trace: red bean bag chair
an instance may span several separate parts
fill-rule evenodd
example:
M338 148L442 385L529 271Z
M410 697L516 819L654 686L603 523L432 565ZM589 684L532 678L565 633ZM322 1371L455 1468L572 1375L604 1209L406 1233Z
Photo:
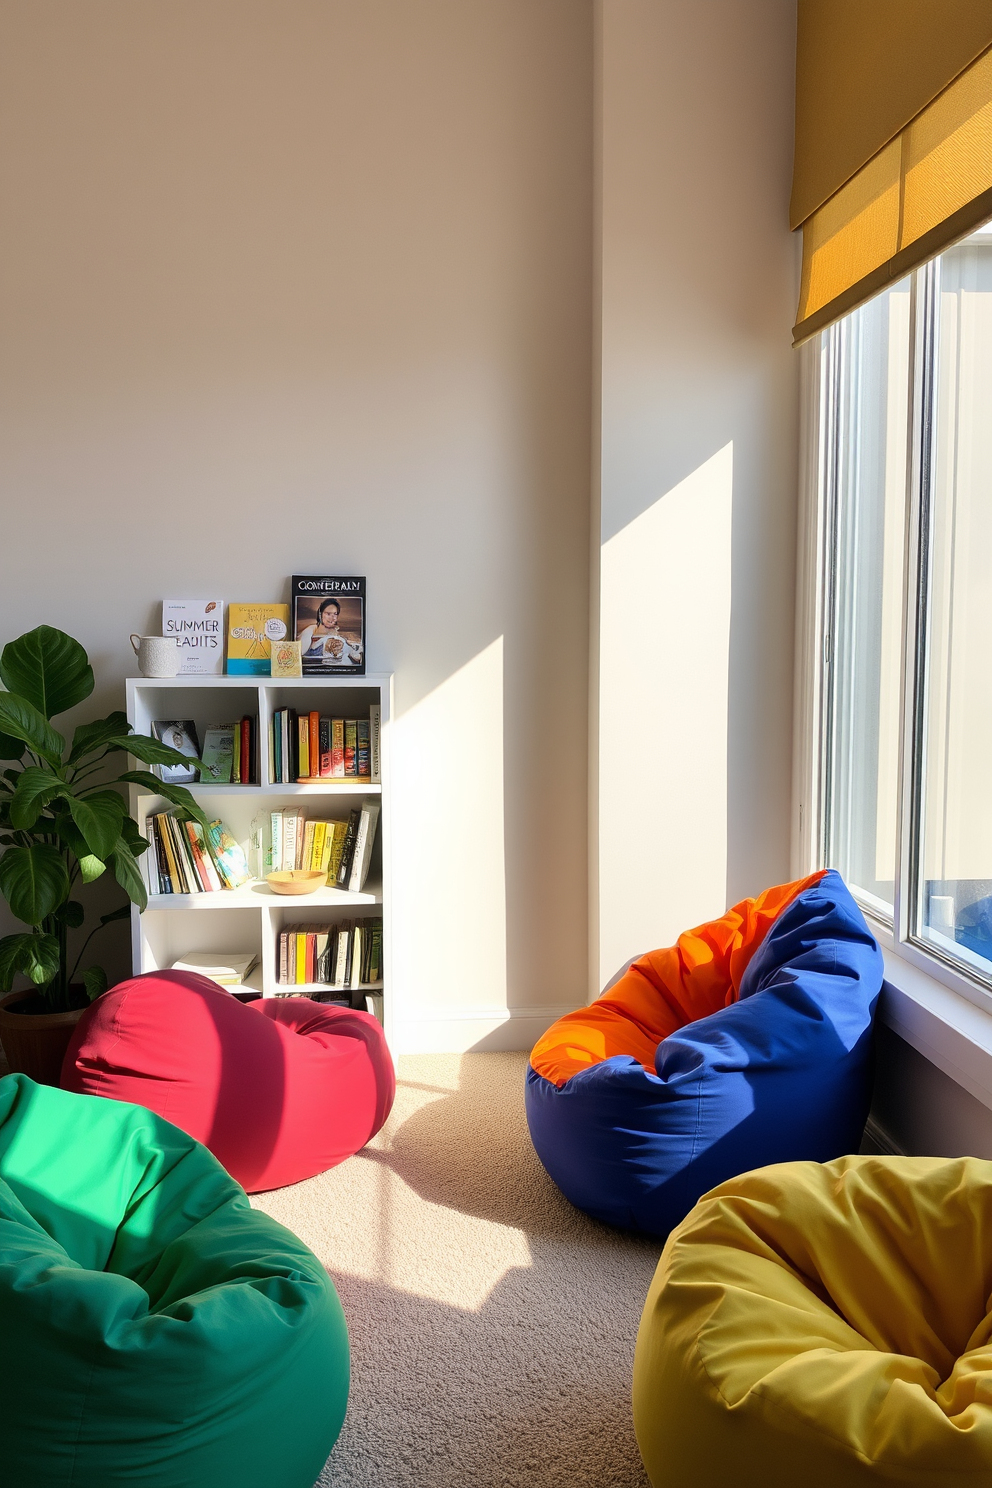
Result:
M250 1192L282 1187L322 1172L357 1152L379 1130L389 1113L395 1093L395 1073L380 1024L366 1013L296 998L262 999L246 1005L205 977L184 972L160 971L129 979L99 998L82 1014L66 1053L60 1081L63 1089L135 1103L155 1112L207 1146L240 1184Z

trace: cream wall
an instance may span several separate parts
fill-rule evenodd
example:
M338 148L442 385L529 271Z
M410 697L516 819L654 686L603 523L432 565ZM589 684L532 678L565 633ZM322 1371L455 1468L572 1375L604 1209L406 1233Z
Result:
M593 534L600 580L599 679L592 734L598 754L598 844L594 844L592 881L599 889L599 913L593 917L592 992L635 952L671 941L686 926L722 912L728 903L788 877L798 372L789 334L796 305L796 247L788 231L794 103L795 0L603 0L599 8L599 231L601 375L599 460L600 510Z
M368 574L371 669L396 672L395 985L401 1047L464 1047L483 1038L521 1046L586 988L586 836L592 182L592 10L583 0L240 0L2 0L0 4L0 438L0 636L7 638L46 620L72 631L91 651L101 710L122 705L129 632L154 629L162 596L282 598L294 570ZM108 961L117 976L125 969L123 936Z

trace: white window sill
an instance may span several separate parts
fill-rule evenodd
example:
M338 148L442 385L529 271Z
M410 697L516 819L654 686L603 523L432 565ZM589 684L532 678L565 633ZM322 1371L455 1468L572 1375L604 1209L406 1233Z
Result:
M884 934L876 925L875 930L883 950L885 975L878 1014L886 1025L984 1105L992 1110L992 1014L895 952L891 946L891 935Z

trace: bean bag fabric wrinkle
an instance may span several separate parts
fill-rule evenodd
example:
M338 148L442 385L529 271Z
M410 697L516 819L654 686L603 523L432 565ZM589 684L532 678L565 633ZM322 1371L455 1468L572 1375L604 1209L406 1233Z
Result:
M395 1073L380 1024L366 1013L295 998L275 998L244 1004L204 977L166 970L129 979L94 1002L80 1019L66 1053L61 1080L63 1089L141 1104L205 1144L249 1193L284 1186L320 1173L354 1154L378 1131L388 1115L395 1093Z
M808 1163L774 1165L735 1179L707 1194L668 1239L644 1311L634 1359L634 1428L654 1488L716 1488L730 1477L743 1488L847 1488L881 1482L937 1488L992 1482L992 1164L978 1160L845 1157L824 1166Z
M736 1173L774 1161L807 1158L826 1161L859 1146L870 1099L872 1024L882 978L881 951L839 874L827 871L770 890L680 937L675 946L643 956L596 1002L562 1018L538 1041L532 1053L526 1083L527 1116L534 1145L550 1176L577 1207L610 1224L665 1236L706 1190Z
M137 1483L157 1488L311 1488L340 1430L349 1391L348 1340L340 1305L324 1266L293 1234L249 1205L244 1192L200 1144L144 1108L51 1089L18 1075L0 1080L0 1334L8 1363L0 1396L1 1478L6 1488L105 1488Z

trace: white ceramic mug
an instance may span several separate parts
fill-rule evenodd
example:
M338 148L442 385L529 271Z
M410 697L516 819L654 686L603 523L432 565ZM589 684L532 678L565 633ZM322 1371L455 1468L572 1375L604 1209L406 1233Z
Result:
M172 636L139 635L131 634L130 640L138 660L139 669L144 677L168 678L176 676L179 670L180 660L176 638Z

